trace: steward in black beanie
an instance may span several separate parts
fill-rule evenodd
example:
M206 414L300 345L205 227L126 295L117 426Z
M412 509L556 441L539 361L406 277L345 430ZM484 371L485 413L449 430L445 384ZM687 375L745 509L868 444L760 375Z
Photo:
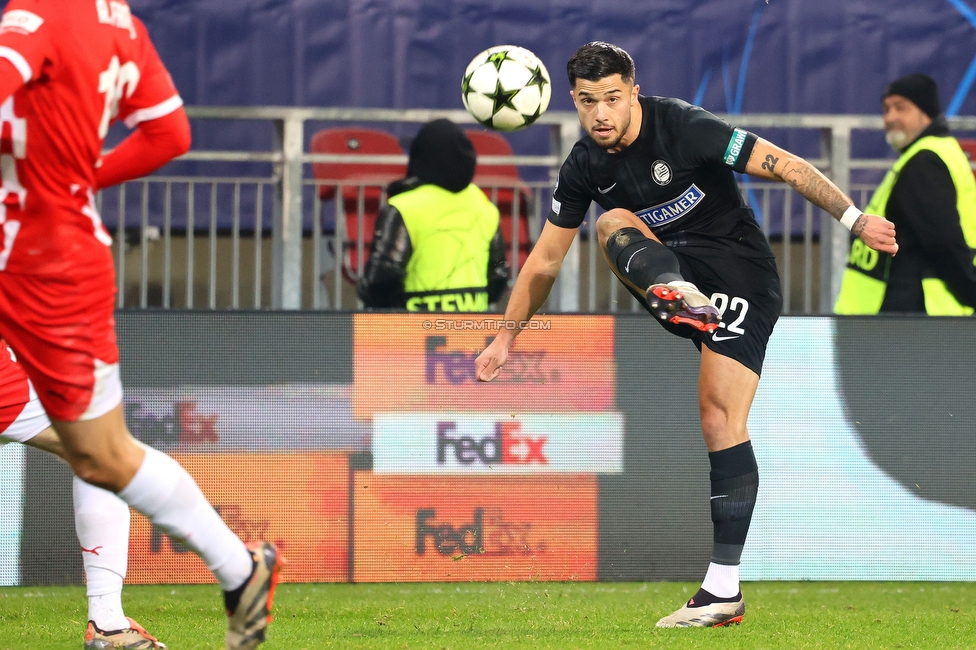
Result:
M462 129L448 119L438 119L428 123L419 131L410 148L407 174L407 178L416 178L420 184L434 184L454 193L460 192L470 184L474 176L476 163L476 155L473 145Z
M888 97L894 95L904 97L913 103L934 121L942 112L938 96L938 90L936 82L926 74L916 73L905 76L890 83L882 96L882 101Z

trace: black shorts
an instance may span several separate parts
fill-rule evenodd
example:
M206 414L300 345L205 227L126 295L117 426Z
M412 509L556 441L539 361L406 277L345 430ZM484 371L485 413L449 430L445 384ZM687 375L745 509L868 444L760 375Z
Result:
M738 361L755 372L761 374L767 343L782 309L783 302L781 285L775 259L764 238L747 244L728 240L696 239L684 238L664 238L664 242L679 260L681 273L685 280L692 282L717 306L722 314L722 322L717 330L710 334L699 331L689 326L658 321L669 331L679 336L692 339L700 350L703 343L713 351ZM647 308L642 296L637 296L642 305Z

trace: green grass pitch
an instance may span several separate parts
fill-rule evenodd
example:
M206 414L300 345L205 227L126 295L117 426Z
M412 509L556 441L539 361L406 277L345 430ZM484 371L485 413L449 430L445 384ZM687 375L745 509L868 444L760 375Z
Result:
M976 648L976 583L913 583L767 582L744 584L747 608L743 624L731 628L659 630L653 624L693 594L697 583L501 583L397 584L286 584L279 587L275 604L276 619L270 628L266 650L294 650L323 648L430 649L509 648L542 649L607 648L710 648L737 649L864 648ZM82 648L86 613L83 587L0 588L0 650ZM222 648L224 619L216 586L129 586L124 593L125 610L174 650Z

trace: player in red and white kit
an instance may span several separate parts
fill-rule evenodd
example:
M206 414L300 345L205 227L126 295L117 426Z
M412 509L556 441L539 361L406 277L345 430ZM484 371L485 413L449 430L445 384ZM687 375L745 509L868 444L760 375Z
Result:
M170 456L137 443L125 426L113 314L116 286L109 236L94 207L93 194L101 187L146 174L189 148L189 126L180 98L145 29L123 0L10 0L0 20L0 326L0 334L14 350L64 446L65 457L77 477L114 493L168 534L179 539L201 556L222 586L228 617L226 648L252 648L263 641L281 561L274 546L266 542L248 547L227 527L188 474ZM101 159L102 142L111 123L118 118L136 131Z
M127 566L130 520L129 507L113 493L86 483L76 476L73 480L73 500L76 529L81 548L87 586L89 623L85 638L85 650L105 650L109 648L126 648L130 650L165 650L166 646L153 637L135 621L125 616L121 602L121 593ZM42 406L28 377L4 342L0 340L0 445L10 442L18 442L65 458L64 448Z

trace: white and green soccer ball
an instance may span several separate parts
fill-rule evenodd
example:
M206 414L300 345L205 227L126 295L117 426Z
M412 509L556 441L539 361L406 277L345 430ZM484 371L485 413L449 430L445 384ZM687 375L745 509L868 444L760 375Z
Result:
M475 56L467 67L462 80L462 98L465 108L479 123L491 129L502 131L515 131L531 124L546 111L551 97L551 81L546 67L534 53L524 48L511 45L500 45L488 49Z

